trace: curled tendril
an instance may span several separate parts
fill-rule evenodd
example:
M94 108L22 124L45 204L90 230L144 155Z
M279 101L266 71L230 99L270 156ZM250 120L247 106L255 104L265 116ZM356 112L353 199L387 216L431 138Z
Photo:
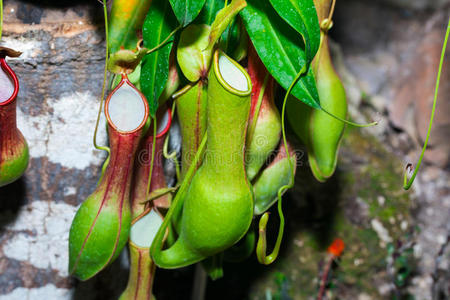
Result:
M283 103L281 116L282 134L283 141L291 173L291 182L279 188L277 195L278 201L278 212L280 220L278 234L274 249L270 255L266 255L267 242L266 235L266 228L269 217L269 212L264 213L259 222L259 236L256 249L257 258L260 263L267 265L272 263L277 258L281 244L284 231L284 227L285 223L282 208L282 196L283 192L293 187L294 183L295 170L291 159L291 155L289 151L287 141L285 129L285 118L286 104L289 96L293 88L298 81L307 71L310 65L306 64L298 73L289 87L284 98Z
M366 124L361 124L350 121L339 117L329 112L325 109L324 108L320 108L321 112L322 111L331 117L332 117L337 120L351 126L362 128L369 127L373 126L378 125L378 121L376 121Z
M173 200L173 201L155 237L151 246L150 252L152 256L154 256L162 251L162 247L164 242L164 236L167 229L170 224L172 218L175 211L179 210L183 203L183 198L195 173L196 169L201 157L202 152L205 148L207 140L207 136L205 133L192 162L188 169L186 174L179 187L179 189Z
M325 33L323 34L328 34L328 32L332 27L334 23L333 22L332 18L335 10L336 0L333 0L329 13L327 18L323 19L319 26L320 26L320 29ZM320 110L327 114L331 117L335 119L348 125L361 128L364 127L369 127L377 125L380 122L376 121L366 124L359 124L339 117L329 112L321 106ZM323 39L321 38L320 44L322 44ZM321 46L322 45L320 45L319 50Z
M269 212L264 213L259 222L259 238L257 244L256 253L258 261L263 264L270 264L277 258L282 240L285 222L282 210L282 194L287 190L293 187L294 183L295 170L291 160L291 155L288 148L285 127L285 118L286 104L289 96L293 88L300 78L307 73L310 66L310 63L304 65L302 69L298 73L289 87L286 93L283 101L281 117L283 142L290 167L291 173L291 182L284 186L280 187L277 194L278 202L278 212L280 220L278 236L273 250L271 254L266 255L267 242L266 235L266 228L269 217ZM359 124L337 117L326 110L322 108L320 108L323 112L336 119L351 126L360 127L367 127L377 125L379 122L374 122L367 124ZM330 29L333 23L332 18L334 11L336 0L333 1L328 18L322 22L326 28Z
M177 157L177 153L175 150L170 153L168 153L168 148L169 136L167 136L164 142L163 151L163 155L166 159L170 160L174 163L175 167L175 168L177 180L178 182L180 178L180 168L179 163Z
M446 50L448 40L450 32L450 17L449 19L446 32L442 49L440 61L438 71L436 82L435 91L432 109L427 133L425 141L419 158L415 168L409 180L408 179L408 172L412 172L414 166L410 163L408 163L405 169L404 178L403 189L407 190L411 187L416 177L422 161L425 153L428 142L430 137L432 125L435 113L436 107L439 88L440 79Z
M320 25L320 29L325 32L327 33L332 27L334 25L333 21L327 18L323 20Z
M151 160L148 178L146 193L146 198L148 198L150 191L151 182L153 169L155 157L156 145L157 125L157 117L153 118L153 132L152 147Z
M102 171L102 177L105 169L109 162L110 148L106 146L99 146L97 143L97 137L98 127L102 110L103 103L105 95L107 76L107 72L109 56L108 41L109 41L108 28L107 2L106 0L102 1L103 6L105 25L106 50L105 64L104 73L100 103L94 132L93 139L93 143L95 148L99 150L103 150L107 152L108 156L103 166Z
M110 155L108 155L102 166L101 175L99 180L98 181L97 185L99 185L102 180L103 177L105 173L110 160Z
M279 231L275 245L273 250L271 254L267 255L266 254L267 241L266 238L266 228L269 218L269 212L264 213L260 219L259 226L259 238L257 243L256 252L258 261L262 264L268 265L272 263L277 258L281 244L284 232L284 226L285 222L284 217L282 210L282 195L285 191L293 186L293 178L291 183L282 187L278 190L278 211L280 220ZM291 170L293 174L293 168L291 164Z
M327 33L332 27L333 26L333 22L332 18L334 13L335 8L336 0L333 0L328 16L328 17L323 20L320 24L320 28L323 32Z
M168 135L165 139L163 149L163 156L167 159L171 160L174 163L175 167L176 175L178 183L180 180L180 166L177 158L177 154L176 150L175 150L170 153L168 151L168 147L170 136ZM172 105L171 114L172 119L174 117L175 109L176 109L175 100Z
M412 172L414 168L413 169L413 164L412 163L408 163L406 167L406 171L411 172Z
M332 18L335 10L336 0L333 0L331 9L330 10L329 15L327 19L331 21L332 23Z

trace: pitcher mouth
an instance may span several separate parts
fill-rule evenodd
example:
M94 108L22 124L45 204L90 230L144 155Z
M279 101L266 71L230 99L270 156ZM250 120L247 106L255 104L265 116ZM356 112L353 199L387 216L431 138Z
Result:
M126 75L122 73L122 79L121 81L108 96L105 102L105 115L107 119L109 125L115 130L120 133L125 134L132 134L138 131L143 128L146 123L149 116L149 108L148 103L144 95L131 83ZM143 105L144 113L142 117L142 121L138 125L132 129L127 130L119 128L117 120L115 122L113 121L114 117L111 117L110 108L111 100L116 92L125 85L128 85L129 88L133 90L134 93L139 96L139 98ZM125 106L128 104L124 101L121 105Z
M169 130L171 126L172 120L172 112L171 108L168 108L166 112L164 114L162 118L163 121L165 126L161 128L158 128L158 131L156 135L156 139L160 139L160 138L164 137Z
M161 214L154 207L150 207L145 210L136 218L132 221L132 225L130 230L130 234L129 243L138 248L143 249L149 249L157 232L159 228L163 222L163 218Z
M4 106L14 101L16 98L18 94L19 88L19 84L17 76L7 63L4 57L0 57L0 64L2 69L10 79L12 79L14 87L14 90L11 96L6 100L2 102L0 102L0 106Z
M233 60L228 57L224 52L220 50L216 50L214 54L213 61L214 71L218 80L223 86L227 90L232 93L241 96L246 96L251 94L252 88L252 84L250 79L247 73L243 67Z

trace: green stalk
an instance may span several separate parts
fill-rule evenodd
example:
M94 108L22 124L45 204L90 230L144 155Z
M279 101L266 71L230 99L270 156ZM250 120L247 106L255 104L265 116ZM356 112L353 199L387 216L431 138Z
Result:
M434 117L436 108L438 94L441 74L444 60L449 35L450 31L450 17L449 19L442 49L441 55L437 77L434 97L431 115L427 133L425 141L423 146L422 151L416 166L412 175L408 181L408 172L412 169L412 165L410 162L406 167L406 171L404 174L404 182L403 187L406 191L411 187L416 177L424 156L430 136Z
M273 250L271 254L266 255L266 248L267 244L266 237L266 228L269 217L269 212L264 213L259 222L259 237L256 250L257 258L260 263L267 265L272 263L277 258L281 244L284 231L284 227L285 221L282 209L282 196L285 191L293 187L295 175L295 170L288 147L285 129L285 115L287 99L298 80L307 72L309 65L305 65L296 76L287 91L283 101L281 118L282 132L282 137L291 172L291 182L279 188L277 195L278 199L278 212L280 220L278 236Z
M106 90L107 72L108 68L109 52L108 46L109 42L108 25L108 16L107 11L106 0L102 0L103 7L105 26L106 49L105 58L104 76L102 85L102 89L100 103L94 132L93 139L93 143L95 148L99 150L103 150L107 152L108 156L102 168L102 177L104 173L109 162L110 152L110 148L106 146L99 146L97 143L97 135L100 118L102 112L102 108Z
M153 139L152 144L151 161L150 165L149 174L146 192L146 199L149 197L151 184L152 175L155 157L156 138L157 134L157 117L153 118Z

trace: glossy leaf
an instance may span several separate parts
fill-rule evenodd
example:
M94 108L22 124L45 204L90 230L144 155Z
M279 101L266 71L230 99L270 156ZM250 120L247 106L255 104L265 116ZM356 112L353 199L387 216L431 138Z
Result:
M204 5L206 0L170 0L171 5L174 13L179 22L183 27L189 24L195 19L202 9Z
M248 38L241 20L238 15L222 34L219 44L220 49L228 55L234 59L238 61L242 59L242 56L246 56L246 51L248 47Z
M241 13L244 24L259 56L270 73L285 90L289 87L298 73L307 63L304 43L302 37L288 24L278 15L268 1L252 0L247 0L248 5ZM314 77L310 68L307 74L301 77L292 90L292 94L298 99L310 106L314 108L320 108L320 103ZM314 39L319 39L321 35L315 36L314 34Z
M138 41L138 37L137 32L141 30L143 22L151 3L151 0L114 0L111 8L109 32L109 45L110 53L113 53L119 50L122 45L125 49L129 49L131 50L135 48Z
M198 16L194 21L194 23L198 24L202 24L211 25L214 20L217 13L223 8L225 4L224 0L206 0L205 4L203 8Z
M158 50L148 54L144 58L142 63L141 78L141 83L142 91L146 97L148 102L151 116L154 117L158 106L158 100L165 86L168 79L169 69L169 58L173 43L173 36L167 43ZM145 20L143 27L143 32L144 46L150 49L157 46L166 39L175 28L177 23L174 15L168 1L164 0L154 0Z
M230 4L224 8L219 11L216 16L214 21L211 26L211 32L209 38L209 44L208 48L213 48L215 44L229 25L234 19L239 12L247 6L246 0L232 0Z
M320 42L320 29L317 14L313 0L270 0L270 2L278 14L291 26L299 33L303 36L305 45L306 59L308 63L310 63L318 50Z
M221 35L220 44L220 49L224 51L228 55L234 59L238 61L242 59L245 55L244 49L247 50L247 35L243 26L242 22L238 16L237 16ZM224 0L207 0L202 10L199 15L195 20L194 23L198 24L202 24L211 25L219 11L224 8L225 2Z

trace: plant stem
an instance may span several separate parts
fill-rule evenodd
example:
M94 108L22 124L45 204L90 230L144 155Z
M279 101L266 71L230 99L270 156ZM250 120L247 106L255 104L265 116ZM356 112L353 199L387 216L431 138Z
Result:
M152 146L151 161L150 165L149 174L146 192L146 198L147 200L150 192L151 181L154 163L155 157L155 153L157 129L157 120L156 115L153 119L153 137Z
M268 212L264 213L259 222L259 237L256 250L257 258L260 263L268 265L272 263L277 258L281 244L284 231L284 216L282 210L282 195L284 191L293 187L294 183L295 171L292 163L287 141L285 129L285 118L286 104L289 96L293 88L300 78L306 73L310 66L308 63L300 70L289 87L284 98L281 115L282 137L290 168L292 181L288 184L280 187L277 194L278 202L278 212L280 220L278 236L272 253L266 256L266 227L269 216Z
M97 135L98 127L102 110L103 103L105 94L107 77L107 71L109 56L108 41L109 43L108 26L108 16L107 11L106 0L103 0L103 6L105 25L106 50L105 64L104 73L104 77L102 87L101 97L99 109L98 111L96 123L93 138L93 143L95 148L101 150L103 150L107 152L109 158L110 152L110 148L105 146L99 146L97 143Z
M424 143L421 154L418 161L413 173L408 182L408 178L407 180L408 170L412 170L412 164L408 164L406 167L406 170L404 174L404 183L403 187L406 191L411 187L414 181L419 169L425 153L430 136L431 132L432 125L435 113L438 94L441 73L445 56L446 48L450 31L450 17L449 19L446 34L444 40L439 66L436 82L435 92L434 97L431 115L428 129L425 142Z
M200 263L197 263L196 265L194 279L192 296L191 297L192 300L203 300L205 299L205 295L207 283L207 275L205 271Z
M178 30L182 28L182 25L180 25L171 32L161 43L153 48L148 50L146 53L147 54L149 54L153 52L158 50L166 44L169 40Z
M328 260L323 271L320 283L319 294L318 292L317 300L321 300L322 299L325 292L325 289L329 272L331 268L334 259L334 255L330 255Z
M207 136L208 135L204 134L202 141L198 148L197 152L183 180L180 185L179 189L173 200L171 205L164 219L163 223L160 227L155 237L151 246L150 252L153 257L159 254L162 250L163 245L164 241L164 236L168 227L170 223L175 210L183 205L183 198L187 190L196 170L197 170L196 166L200 160L202 152L205 148L207 140Z
M332 4L327 20L328 18L329 22L332 22L332 19L335 9L336 0L333 0L332 3Z

